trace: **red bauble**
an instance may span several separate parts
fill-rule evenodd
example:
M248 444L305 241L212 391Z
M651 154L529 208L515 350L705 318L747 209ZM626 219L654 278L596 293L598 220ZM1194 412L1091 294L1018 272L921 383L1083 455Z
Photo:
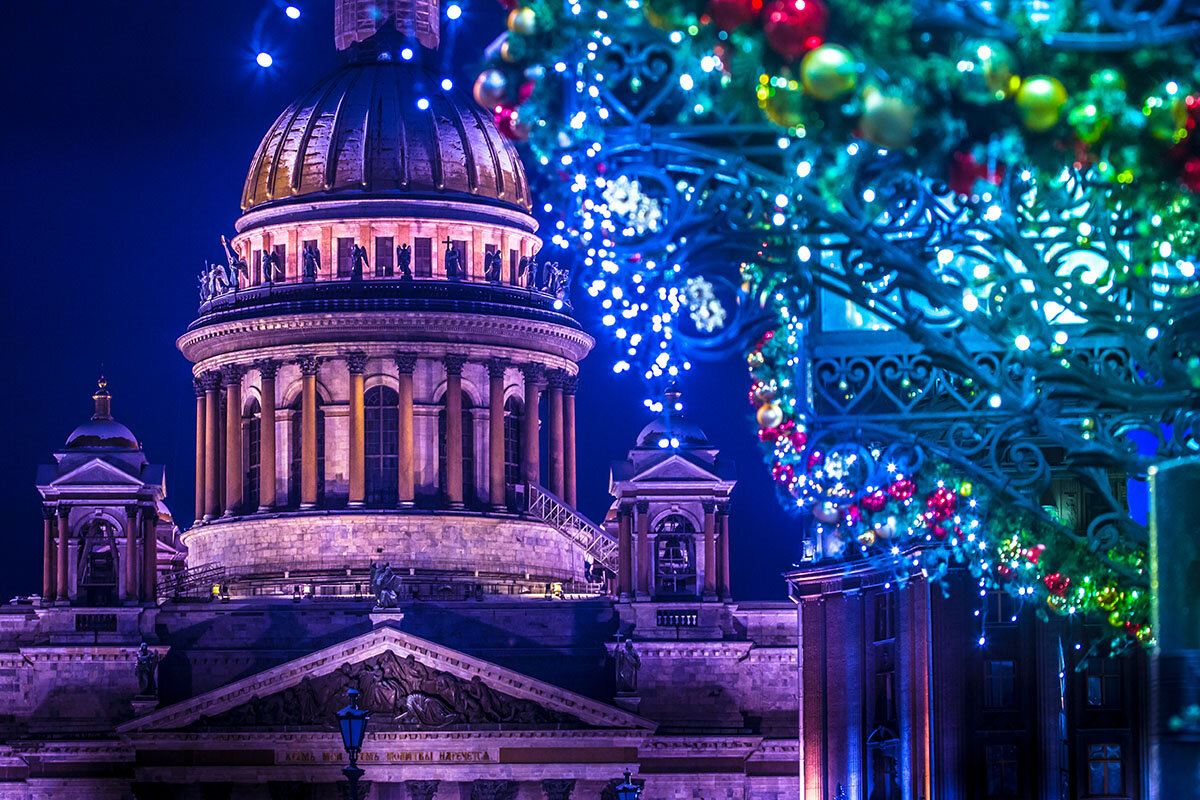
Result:
M945 487L939 487L926 498L926 505L932 519L939 520L948 519L956 509L957 497L954 492Z
M850 525L857 525L861 519L861 512L858 506L854 504L850 504L843 511L843 519Z
M778 439L779 433L778 428L764 428L759 430L758 434L761 441L774 443Z
M1025 556L1029 563L1036 566L1042 553L1044 552L1046 548L1044 544L1039 544L1032 548L1028 548L1025 552Z
M811 470L818 465L822 463L824 457L822 452L818 450L814 450L807 459L807 468Z
M860 501L862 506L873 512L881 511L886 505L887 501L887 493L882 490L876 490L864 496Z
M494 122L498 131L509 140L522 141L528 139L529 131L527 126L518 121L515 109L499 105L494 113Z
M1182 167L1180 175L1180 179L1184 186L1191 191L1200 193L1200 157L1192 157L1185 161Z
M945 539L950 531L941 524L931 527L931 533L934 539L940 541Z
M892 483L888 488L888 494L895 499L902 501L907 500L912 497L915 492L916 486L914 482L908 479L901 479Z
M536 82L532 80L527 80L520 85L518 91L518 104L524 103L532 94L536 86Z
M799 449L804 447L807 442L807 435L805 431L796 431L790 434L790 439L794 448Z
M960 152L954 152L948 172L948 185L952 191L961 196L971 196L978 181L983 180L993 184L999 184L1005 174L1005 164L996 162L993 169L989 169L988 163L979 163L972 153Z
M1069 578L1059 573L1055 572L1045 576L1043 582L1049 592L1053 595L1058 597L1062 597L1066 594L1071 582Z
M516 8L517 4L517 0L497 0L503 8L510 11Z
M753 20L761 13L763 6L762 0L709 0L708 12L717 27L722 30L731 31Z
M1006 565L998 565L995 569L995 575L998 581L1005 582L1012 578L1014 574L1014 571Z
M771 47L788 60L796 59L823 43L829 16L828 10L822 0L771 0L765 11L764 32Z

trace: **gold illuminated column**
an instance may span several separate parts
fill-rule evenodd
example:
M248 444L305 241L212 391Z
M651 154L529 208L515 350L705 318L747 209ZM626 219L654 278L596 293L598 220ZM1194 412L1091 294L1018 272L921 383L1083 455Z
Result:
M563 408L564 440L564 493L563 498L568 505L574 508L577 504L576 440L575 417L575 395L577 384L577 376L569 376L564 383Z
M209 521L220 515L220 488L221 477L219 473L220 461L220 374L215 371L209 371L200 376L205 393L205 467L203 519Z
M637 579L636 596L640 599L648 599L650 595L650 563L651 557L649 535L649 501L638 501L636 505L637 511Z
M44 531L43 544L44 548L43 581L42 598L43 602L52 602L55 597L55 572L56 568L55 551L55 510L53 506L43 506Z
M412 506L415 496L415 473L413 399L413 374L418 357L411 353L397 353L393 356L398 369L398 499L401 506Z
M345 358L349 374L350 391L349 482L349 506L362 507L365 497L365 462L364 373L367 360L366 354L361 352L348 353Z
M618 510L618 596L620 600L628 601L632 595L632 585L633 565L631 508L623 503Z
M444 398L445 418L445 442L446 466L445 487L451 507L463 507L463 432L461 371L466 359L462 355L450 354L443 358L446 372L446 389Z
M69 600L68 589L69 520L70 507L65 505L59 505L58 510L57 576L56 582L57 586L57 598L60 602Z
M240 511L243 503L243 492L244 476L242 466L242 421L241 380L245 369L236 365L227 365L222 368L222 378L227 387L226 404L225 483L224 516L232 516Z
M153 605L156 601L157 561L158 560L156 527L157 523L157 511L153 506L145 506L142 511L142 524L143 552L142 575L143 580L142 591L142 601Z
M126 508L125 543L123 560L124 564L124 590L122 594L122 599L128 601L137 601L139 589L137 565L138 515L138 506L130 504Z
M261 408L259 470L259 511L268 511L275 505L276 484L276 377L279 366L277 361L268 359L257 362L261 383Z
M718 518L719 522L718 588L718 593L721 599L726 600L731 599L730 584L729 525L728 506L723 505Z
M316 506L318 493L317 434L317 406L316 377L320 361L314 356L303 356L298 361L302 375L301 446L301 508L309 509Z
M561 371L550 372L547 401L549 422L548 438L549 460L549 477L550 491L559 498L564 498L564 473L563 396L564 376Z
M539 425L540 384L544 377L544 368L537 364L528 364L521 367L524 377L524 413L522 437L522 477L527 484L540 484Z
M715 518L715 502L706 500L702 502L704 517L703 545L704 549L703 600L715 600L717 596L717 552Z
M205 507L205 450L206 446L205 437L206 412L205 389L201 380L197 377L193 381L196 400L195 449L195 484L194 517L197 522L203 519Z
M506 365L502 360L494 359L487 363L489 378L489 500L493 508L502 509L506 504L506 490L504 448L505 419L504 396L504 381Z

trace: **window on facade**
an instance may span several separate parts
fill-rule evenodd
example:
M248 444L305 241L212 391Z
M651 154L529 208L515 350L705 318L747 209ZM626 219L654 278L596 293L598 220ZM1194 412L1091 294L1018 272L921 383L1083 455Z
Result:
M248 509L255 510L260 504L259 482L261 467L260 461L261 453L260 447L262 424L260 404L256 398L251 398L245 407L243 415L243 443L245 455L244 462L246 466L244 492Z
M986 599L986 623L993 625L1014 625L1016 613L1016 602L1012 595L1005 591L990 591Z
M884 591L875 595L875 629L874 642L883 641L895 638L895 594L890 591Z
M1088 765L1088 793L1092 795L1115 795L1123 793L1123 770L1121 746L1114 744L1100 744L1098 745L1089 745L1087 751Z
M1121 672L1120 663L1116 658L1095 658L1089 660L1085 673L1087 697L1087 705L1095 707L1108 707L1120 705Z
M301 501L302 457L302 417L302 398L297 398L293 408L291 424L291 460L289 474L289 505L298 506ZM316 445L317 457L317 503L323 503L325 496L325 417L319 395L317 399L316 419L317 439Z
M433 256L432 252L432 239L428 237L418 237L414 239L413 250L412 268L416 278L427 278L432 277Z
M985 667L984 684L984 704L986 708L995 709L1003 709L1012 708L1015 703L1015 675L1014 662L1010 660L988 660L984 662Z
M521 402L513 396L505 402L504 437L504 462L505 482L507 486L512 486L522 483L521 466L521 439L523 419Z
M1014 745L988 745L985 750L986 794L990 797L1009 797L1016 796L1018 792L1018 748Z
M518 285L520 280L519 269L519 263L520 259L518 250L513 249L509 249L509 282L514 285Z
M877 724L893 723L896 719L896 704L895 675L894 671L885 671L875 674L875 719Z
M385 386L376 386L366 392L364 398L364 434L365 484L366 502L371 505L394 506L398 500L398 429L399 420L398 407L399 397L395 391Z
M654 530L656 534L654 560L656 594L664 596L679 595L695 595L696 589L695 530L684 516L673 514L665 517L656 524Z
M352 261L351 254L354 243L353 238L339 238L336 240L337 250L337 277L350 277L352 270Z
M462 396L462 464L463 476L462 481L464 502L471 503L475 498L474 464L475 458L473 416L471 412L471 402L469 396L463 391ZM447 489L446 472L446 415L444 401L438 417L439 467L439 485L444 493Z
M390 277L394 276L395 253L393 243L393 237L375 237L375 253L374 268L376 277Z
M273 281L281 281L286 277L287 263L287 248L286 244L278 244L273 246L272 250L277 260L277 265L275 273L271 276Z
M81 539L78 581L77 586L89 605L108 605L116 600L115 591L118 585L118 550L116 542L116 527L106 520L96 519L85 524L80 532Z
M468 250L467 241L463 240L453 240L453 244L459 256L459 268L461 277L466 278L472 274L471 263Z

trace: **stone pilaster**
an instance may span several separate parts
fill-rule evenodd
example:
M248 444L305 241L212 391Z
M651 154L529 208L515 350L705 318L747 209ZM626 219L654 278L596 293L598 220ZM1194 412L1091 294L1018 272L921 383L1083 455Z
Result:
M417 361L416 354L399 352L393 355L398 371L398 501L403 506L412 505L415 497L414 434L413 409L413 374Z
M315 356L306 355L297 360L302 374L301 445L301 508L315 508L318 496L317 405L316 378L320 362Z
M137 542L139 537L138 514L138 505L126 505L125 542L123 557L124 587L120 598L125 601L136 601L139 597L139 573L137 567Z
M575 416L575 397L577 386L577 376L567 376L564 381L563 392L563 408L564 442L563 454L564 468L564 491L563 498L570 507L577 507L576 429Z
M445 489L450 506L458 508L463 506L463 431L461 371L466 359L463 355L447 354L443 360L446 372L446 388L443 400L445 412Z
M706 500L702 504L704 515L703 545L704 551L703 592L702 596L704 600L717 600L717 566L718 562L716 536L715 509L716 505L714 501Z
M261 419L259 465L259 511L270 511L275 506L276 486L276 460L277 456L276 429L276 377L280 364L276 361L268 359L256 362L256 367L259 371L261 383Z
M349 479L349 505L353 507L363 506L365 497L365 462L364 375L367 359L366 353L354 352L345 355L349 375L350 393Z
M44 560L43 565L43 581L42 596L43 602L51 602L55 597L56 548L55 543L55 510L53 506L44 505L42 509L44 522L43 541Z
M205 391L204 384L197 376L193 381L196 403L195 438L195 477L194 520L198 522L203 519L205 504L205 435L206 413Z
M541 383L544 379L544 368L537 364L528 364L521 367L524 377L524 412L522 438L522 476L526 483L540 484L539 423L539 408Z
M404 783L406 788L409 800L436 800L437 792L439 780L411 780Z
M144 603L155 604L157 599L157 564L158 558L156 529L158 520L156 507L147 506L142 508L142 531L143 547L142 570L142 599Z
M549 373L547 402L548 412L548 456L549 462L548 479L550 491L560 498L564 498L564 446L563 393L565 375L560 370Z
M637 516L637 555L636 559L637 569L637 576L636 595L637 599L649 599L652 591L651 582L651 553L649 535L649 501L640 500L636 502Z
M509 780L478 779L472 782L470 800L515 800L518 787L517 782Z
M719 597L724 600L731 600L730 580L729 533L729 517L727 505L722 505L719 512L719 535L718 568L717 572L718 584L717 588Z
M573 779L544 779L542 782L542 790L545 796L545 800L571 800L571 795L575 786L576 781Z
M204 460L205 468L203 520L211 520L220 515L220 488L221 476L219 472L220 460L220 390L221 380L219 372L209 371L200 377L205 393L205 453Z
M498 359L488 361L489 386L489 501L493 508L500 509L506 505L506 487L504 469L504 440L505 420L504 397L504 382L506 363Z
M69 531L69 521L70 507L60 504L57 509L58 515L57 573L56 581L57 593L57 600L65 602L69 600L68 579Z
M242 417L241 384L244 368L237 365L227 365L222 368L222 379L226 386L227 397L226 401L225 486L225 497L224 516L231 516L241 511L244 495L243 489L244 477L242 462Z
M630 600L632 596L633 576L633 560L631 507L627 504L621 504L618 509L618 598L624 601Z

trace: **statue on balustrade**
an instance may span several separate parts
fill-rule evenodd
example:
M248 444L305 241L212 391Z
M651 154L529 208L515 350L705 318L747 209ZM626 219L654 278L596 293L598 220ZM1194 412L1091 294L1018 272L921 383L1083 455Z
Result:
M241 282L241 276L249 274L246 262L240 257L236 251L231 248L225 236L222 235L221 240L227 255L228 265L228 284L231 291L236 292Z
M199 277L201 302L203 303L230 292L232 288L226 267L218 263L212 263L205 261L205 271Z
M397 266L401 279L406 280L412 280L413 276L411 269L411 250L408 244L404 243L397 248Z
M490 282L497 283L501 281L502 261L501 255L498 250L485 253L484 264L485 279Z
M626 639L624 643L616 648L614 655L616 670L616 689L619 694L625 694L636 693L638 674L641 664L640 657L634 649L632 639Z
M311 282L315 281L320 270L320 254L318 249L311 243L306 243L302 251L303 269L302 280L306 282Z
M556 280L553 289L553 293L557 300L569 305L570 270L569 266L565 266L556 271Z
M138 683L138 696L153 697L157 696L157 688L155 674L159 660L158 653L149 649L147 642L142 642L136 656L135 672Z
M282 277L283 268L278 253L272 249L264 249L262 252L262 267L265 280L267 284L273 283L277 274Z
M532 290L536 288L538 268L535 258L523 256L520 260L519 265L520 278L525 287Z
M443 243L446 247L444 261L445 259L445 272L448 279L455 280L462 280L462 265L461 256L453 243L448 237Z
M364 273L364 268L369 268L369 265L366 248L356 242L352 247L350 252L351 268L350 279L353 281L362 281Z

